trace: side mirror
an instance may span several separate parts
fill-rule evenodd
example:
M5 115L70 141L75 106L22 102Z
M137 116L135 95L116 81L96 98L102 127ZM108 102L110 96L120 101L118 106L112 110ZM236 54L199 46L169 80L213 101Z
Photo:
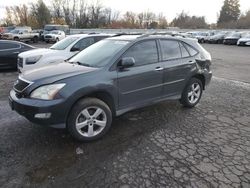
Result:
M122 58L118 65L118 67L123 68L127 68L131 67L135 65L135 59L132 57L124 57L126 58Z
M23 34L23 32L19 32L19 34Z
M80 51L80 49L76 47L72 47L70 51L72 52L79 51Z

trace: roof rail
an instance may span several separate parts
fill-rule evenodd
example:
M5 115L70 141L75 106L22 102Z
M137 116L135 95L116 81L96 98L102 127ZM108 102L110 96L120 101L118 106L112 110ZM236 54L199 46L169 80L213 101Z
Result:
M148 37L154 35L162 35L167 36L165 35L172 36L172 37L179 36L185 38L187 37L178 33L164 32L154 32L152 33L148 33L144 34L137 38L143 38Z
M96 32L90 32L92 33L88 33L88 35L101 34Z
M113 37L125 35L143 35L143 33L128 33L122 32L124 33L116 33Z

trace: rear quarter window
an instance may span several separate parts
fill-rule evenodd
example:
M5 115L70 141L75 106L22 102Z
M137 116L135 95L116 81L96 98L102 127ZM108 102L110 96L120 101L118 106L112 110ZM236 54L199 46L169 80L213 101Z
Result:
M198 51L191 46L185 43L183 43L183 44L189 52L191 56L196 56L194 55L198 54Z

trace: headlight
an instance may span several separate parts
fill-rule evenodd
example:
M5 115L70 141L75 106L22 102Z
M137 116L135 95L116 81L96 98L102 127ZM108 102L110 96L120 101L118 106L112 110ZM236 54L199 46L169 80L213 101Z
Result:
M30 96L31 98L40 99L49 100L53 100L55 96L65 85L64 83L60 84L54 84L42 86L36 89L32 92Z
M39 61L42 56L43 55L38 55L40 56L35 56L26 58L26 64L30 65L28 64L34 64L38 61Z

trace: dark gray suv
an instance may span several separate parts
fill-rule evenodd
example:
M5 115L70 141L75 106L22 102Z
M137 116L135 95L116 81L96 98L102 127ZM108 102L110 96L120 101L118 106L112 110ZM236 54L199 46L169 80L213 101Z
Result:
M209 53L199 45L196 40L186 38L169 36L151 35L124 35L103 40L89 47L68 61L56 65L52 65L31 71L24 74L19 77L10 93L9 100L11 108L31 121L38 124L49 125L56 127L66 127L73 136L73 137L81 141L89 141L97 139L103 136L111 127L112 117L117 116L129 111L148 105L165 100L179 100L186 107L193 107L199 102L203 91L210 82L212 75L210 68L211 62L211 57Z

